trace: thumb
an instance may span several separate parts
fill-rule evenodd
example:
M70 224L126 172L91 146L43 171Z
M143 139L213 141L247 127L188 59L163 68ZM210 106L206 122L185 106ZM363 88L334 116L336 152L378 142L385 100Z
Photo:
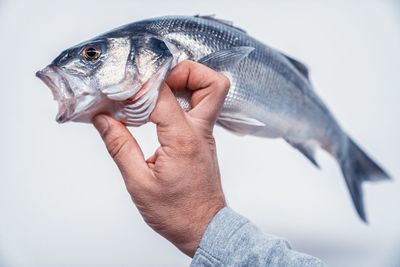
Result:
M183 111L179 105L176 99L169 86L165 82L160 88L158 99L155 107L149 118L151 122L155 123L158 126L163 126L165 127L174 125L181 126L185 123L185 115Z
M175 137L186 133L189 128L185 113L179 105L174 95L168 85L164 83L160 89L159 95L156 106L150 116L149 120L157 125L157 132L159 141L162 146L167 146L175 144L176 139Z
M223 106L225 99L230 87L230 80L222 74L217 72L206 66L192 61L184 61L178 64L171 72L168 77L166 82L175 90L185 90L189 89L192 93L191 100L192 109L188 113L193 117L204 120L213 126Z
M107 115L100 114L94 117L92 121L96 129L97 129L105 144L109 153L119 168L126 182L131 180L138 181L142 180L147 175L149 170L145 161L143 153L140 147L135 139L129 131L123 124Z

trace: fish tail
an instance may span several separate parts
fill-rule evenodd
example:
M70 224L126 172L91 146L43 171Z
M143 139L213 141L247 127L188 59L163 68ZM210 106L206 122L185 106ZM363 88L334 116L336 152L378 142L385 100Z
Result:
M363 194L361 186L364 181L374 182L383 180L387 180L391 179L387 173L376 163L356 144L348 137L348 143L347 150L344 156L339 162L340 162L341 169L343 174L357 212L361 219L367 224L367 220L364 208L363 198Z

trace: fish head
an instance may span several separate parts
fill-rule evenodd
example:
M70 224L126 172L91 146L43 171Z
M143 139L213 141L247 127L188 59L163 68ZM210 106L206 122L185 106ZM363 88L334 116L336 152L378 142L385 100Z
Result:
M140 90L141 84L139 76L135 66L135 61L130 59L131 51L131 47L129 38L103 38L96 38L70 48L64 51L47 66L43 69L37 72L36 76L42 80L52 91L54 99L58 102L59 110L56 118L57 122L62 123L69 121L74 121L89 122L94 115L100 112L111 113L120 105L106 96L108 91L124 91L128 90L133 94ZM129 84L125 81L129 80Z
M56 122L63 123L69 121L90 122L93 116L99 113L106 113L129 125L136 126L146 123L158 97L158 91L168 72L176 63L177 56L171 52L171 49L177 49L158 37L151 36L133 36L121 34L117 30L115 34L105 34L65 50L46 67L35 74L51 89L54 99L58 102L59 110L56 118Z

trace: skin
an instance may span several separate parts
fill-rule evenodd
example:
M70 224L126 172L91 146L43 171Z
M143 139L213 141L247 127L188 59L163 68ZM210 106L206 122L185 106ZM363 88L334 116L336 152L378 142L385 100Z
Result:
M223 75L203 65L189 61L184 61L176 66L171 72L165 83L160 89L160 94L155 108L150 117L150 121L156 124L158 138L160 146L151 157L146 160L138 143L128 130L125 125L104 114L98 115L93 118L93 123L99 132L111 156L114 160L120 171L133 201L147 224L158 233L174 244L179 249L189 256L193 257L207 226L216 213L226 205L225 199L222 189L213 133L214 124L221 109L230 86L229 80ZM182 110L173 94L173 90L192 90L191 102L193 109L187 112Z

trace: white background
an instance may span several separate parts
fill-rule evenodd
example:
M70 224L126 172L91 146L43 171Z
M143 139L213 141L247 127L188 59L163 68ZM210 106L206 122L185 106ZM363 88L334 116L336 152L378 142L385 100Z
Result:
M145 18L169 14L215 14L224 19L231 20L257 38L305 62L310 68L312 80L318 93L325 101L343 126L395 179L391 182L363 186L370 225L364 225L357 217L336 162L323 152L318 155L323 170L316 170L305 158L282 141L248 137L237 137L219 128L216 132L224 189L231 207L249 218L264 231L287 238L295 249L320 257L331 266L400 266L400 168L398 152L400 148L400 4L390 0L370 1L167 1L30 1L0 1L0 266L14 267L83 266L187 266L191 260L146 226L127 194L119 174L92 125L72 123L58 125L54 120L57 108L49 90L34 75L35 71L45 66L63 49L120 25ZM157 146L153 125L132 129L148 156Z

